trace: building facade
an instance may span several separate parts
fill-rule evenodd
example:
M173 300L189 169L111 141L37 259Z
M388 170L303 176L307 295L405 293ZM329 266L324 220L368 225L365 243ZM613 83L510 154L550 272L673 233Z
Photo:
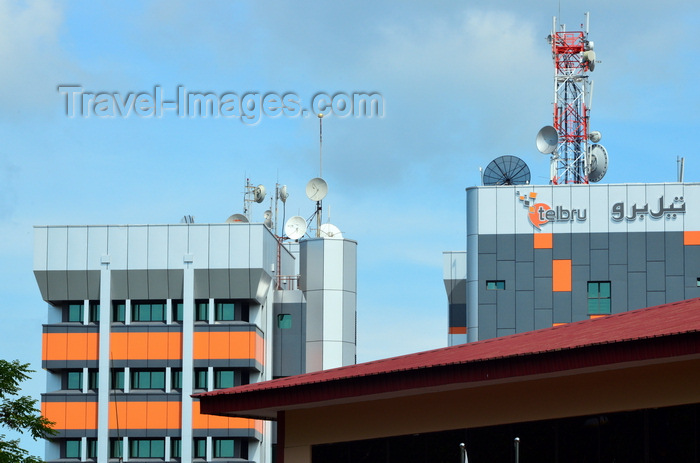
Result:
M356 242L343 239L331 240L345 251L340 262L333 262L335 255L307 255L304 242L282 244L266 225L245 223L207 224L190 223L171 225L86 226L36 226L34 272L43 299L48 303L48 322L43 329L42 367L47 371L47 391L42 396L42 413L56 424L57 438L47 443L46 460L103 461L157 459L167 461L270 461L274 433L269 424L256 420L201 415L198 400L189 397L194 393L216 390L354 362L355 265ZM310 277L299 273L301 259L309 269L326 268L329 288L347 295L338 306L332 298L324 309L299 286ZM307 336L307 327L318 323L306 316L325 312L328 323L353 319L353 324L343 324L339 339L330 327ZM346 350L322 352L307 343L324 339L328 334Z
M444 276L449 302L449 344L453 345L538 329L581 320L700 296L700 183L668 183L664 184L600 184L489 186L467 188L467 253L449 252L444 254Z

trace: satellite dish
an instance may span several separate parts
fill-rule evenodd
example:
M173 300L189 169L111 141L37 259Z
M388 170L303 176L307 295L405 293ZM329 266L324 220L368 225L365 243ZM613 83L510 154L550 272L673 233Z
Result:
M227 219L225 223L248 223L249 221L248 219L245 215L241 214L235 214L233 215L232 215Z
M326 182L322 178L318 177L310 180L306 187L306 194L309 199L313 201L321 201L327 194L328 190L328 186Z
M484 185L516 185L529 184L530 178L530 170L524 161L516 156L509 155L505 155L497 158L490 162L485 169L482 177Z
M329 223L325 223L320 226L320 236L324 238L339 239L343 239L343 235L339 228L334 225Z
M589 165L589 171L588 178L589 182L597 182L601 180L607 172L608 166L608 154L606 149L602 145L594 144L588 147Z
M271 210L266 210L264 213L264 225L268 227L268 228L272 228L272 214Z
M284 230L287 237L294 240L298 240L305 235L307 228L306 220L300 216L293 216L286 222Z
M536 138L536 142L537 148L541 153L546 154L550 154L555 150L559 140L558 134L556 130L553 126L544 126L538 133Z
M265 199L266 193L266 188L262 184L257 186L254 190L254 198L255 202L260 203Z
M281 202L286 203L286 199L287 199L289 195L287 191L287 187L286 185L282 185L280 188L279 193L279 198L283 201Z
M598 131L593 131L589 133L589 140L594 143L598 143L601 139L602 138L602 134Z

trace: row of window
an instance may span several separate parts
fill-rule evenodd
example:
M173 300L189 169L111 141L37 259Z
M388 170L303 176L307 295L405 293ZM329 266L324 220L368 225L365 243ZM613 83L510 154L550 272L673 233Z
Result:
M592 315L611 314L611 281L589 281L587 285L588 314ZM486 280L486 290L506 290L505 280Z
M130 388L134 390L149 389L165 390L166 380L166 369L130 369ZM228 388L249 383L249 372L243 369L223 368L213 368L214 381L213 388L218 389ZM83 390L83 370L68 370L63 373L62 388L66 390ZM208 389L208 368L195 368L193 378L193 389ZM125 369L111 369L110 389L124 390ZM182 389L182 376L181 369L171 368L170 389ZM88 390L98 390L99 380L99 372L95 369L88 369Z
M129 443L129 459L142 458L165 458L165 439L140 439L130 438ZM242 439L230 438L212 438L212 457L217 458L240 458L247 459L247 447ZM81 459L82 439L64 439L62 447L62 458L69 459ZM193 458L206 458L207 448L207 438L194 438L193 443ZM109 448L109 458L123 458L123 438L111 438ZM180 438L170 438L170 458L181 458L182 449L182 443ZM89 438L87 442L86 454L89 459L97 459L97 439Z
M167 303L163 300L158 301L131 301L131 322L167 322ZM247 302L224 300L214 302L214 321L249 321L249 307ZM85 311L84 301L71 301L58 305L63 311L63 322L76 322L83 323ZM194 320L200 322L209 322L209 300L196 300L194 310ZM112 301L111 322L126 322L126 301ZM89 301L88 322L95 323L100 322L100 304L96 301ZM183 301L172 300L172 322L183 322Z

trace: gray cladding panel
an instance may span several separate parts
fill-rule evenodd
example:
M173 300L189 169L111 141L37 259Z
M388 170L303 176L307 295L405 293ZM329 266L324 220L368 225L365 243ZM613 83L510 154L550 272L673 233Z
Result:
M448 326L453 327L467 327L467 322L466 305L464 302L459 304L449 304L448 322Z
M609 279L609 273L608 250L598 249L592 249L590 252L590 276L591 280L601 281L605 281Z
M697 288L697 278L700 277L700 246L690 246L684 246L685 288L686 286L686 298L694 297L689 295L688 289Z
M553 259L572 259L572 241L571 234L563 233L554 233L552 239L552 243Z
M551 327L553 323L552 316L552 310L547 310L535 309L535 330L545 328Z
M515 288L517 291L526 290L530 290L530 291L534 289L534 282L533 278L534 274L534 262L515 262L516 281Z
M516 255L515 257L517 262L532 262L534 259L534 242L533 235L527 234L516 234L515 237Z
M445 283L448 300L449 303L454 304L459 303L466 304L466 280L444 280L444 284Z
M552 277L552 249L536 249L534 253L534 277Z
M663 261L665 258L665 234L661 232L657 232L655 233L646 233L646 248L647 260L652 261Z
M497 298L497 324L498 328L515 328L516 325L515 320L515 308L516 304L515 299L515 291L507 289L502 291L495 291L498 293Z
M553 304L552 299L553 295L552 288L552 281L551 276L547 278L535 278L534 283L535 287L534 296L535 309L551 309Z
M612 313L618 313L626 311L628 306L628 284L627 265L611 265L609 270L611 285L611 305Z
M590 248L590 235L585 233L575 233L571 234L572 240L572 265L582 265L589 264Z
M496 235L480 235L478 238L478 250L479 254L486 253L493 253L493 254L497 253L497 239Z
M478 275L480 280L494 280L498 279L497 270L497 263L496 254L483 254L479 253L478 271Z
M646 254L646 238L644 233L629 233L628 238L628 267L630 272L645 272L647 259Z
M647 306L654 306L661 305L665 303L665 294L666 293L662 292L651 291L647 293Z
M493 338L497 336L497 308L495 304L479 304L479 338L480 340Z
M127 282L129 298L134 299L149 299L148 290L148 283L147 270L127 270Z
M632 310L647 307L647 302L646 297L647 293L646 284L647 281L645 273L639 272L633 272L628 274L628 310Z
M506 288L509 289L513 287L514 281L516 277L515 268L515 262L512 260L508 261L497 261L497 280L506 280Z
M511 260L511 261L515 259L515 237L512 233L507 235L497 235L497 258L500 262L500 260Z
M605 250L609 249L609 233L590 233L590 250Z
M666 276L666 288L665 292L666 296L665 301L667 303L679 301L685 299L684 293L683 282L683 276Z
M664 244L665 248L666 274L669 275L679 276L683 275L684 267L684 240L683 233L677 232L668 232L665 236Z
M627 238L627 233L609 233L609 260L610 264L627 264L628 249Z
M665 291L665 262L647 262L647 291Z
M516 332L522 332L534 330L534 291L516 291Z
M572 292L553 292L553 323L568 323L572 321Z
M343 287L346 291L357 292L356 276L357 272L356 268L357 256L357 242L347 240L344 242L343 255Z

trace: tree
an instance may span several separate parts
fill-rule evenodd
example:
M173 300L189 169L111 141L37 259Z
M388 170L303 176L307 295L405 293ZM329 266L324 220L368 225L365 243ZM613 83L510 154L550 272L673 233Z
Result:
M50 427L55 424L41 415L40 410L36 408L37 400L27 396L19 396L21 382L30 378L29 374L34 372L29 369L29 364L21 364L17 359L11 362L0 359L0 427L23 433L28 432L34 439L47 438L58 433ZM29 452L19 446L19 440L8 440L4 434L0 434L0 463L38 463L42 461L39 457L29 455Z

